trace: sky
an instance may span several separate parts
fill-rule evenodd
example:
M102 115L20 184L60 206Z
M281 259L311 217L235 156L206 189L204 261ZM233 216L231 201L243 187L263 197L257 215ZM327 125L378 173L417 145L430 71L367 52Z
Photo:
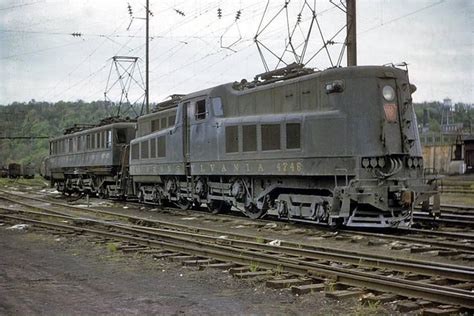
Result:
M291 0L285 10L283 0L150 0L150 102L159 102L176 93L188 93L228 82L250 79L266 70L254 40L256 36L269 70L281 66L271 54L282 55L284 63L291 63L301 56L305 46L303 40L312 25L312 29L302 61L309 67L321 70L337 65L344 37L345 14L339 0ZM145 75L145 0L0 0L0 104L4 105L14 102L43 101L110 100L117 102L121 96L119 75L133 67L133 80L123 81L129 90L128 99L133 102L143 99L143 82ZM410 80L419 88L413 96L414 102L441 101L447 96L455 102L474 103L473 82L474 0L357 0L358 65L408 64ZM112 56L125 56L138 57L137 63L120 62L115 66ZM322 44L332 38L334 43L321 50ZM316 11L317 20L312 19L311 9ZM344 54L341 66L347 65ZM293 34L291 43L288 38L289 32Z

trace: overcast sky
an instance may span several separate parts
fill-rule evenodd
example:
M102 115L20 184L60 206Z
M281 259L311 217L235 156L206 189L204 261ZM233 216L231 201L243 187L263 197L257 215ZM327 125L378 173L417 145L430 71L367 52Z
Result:
M109 85L114 83L119 75L110 71L112 64L111 57L117 55L141 57L133 77L141 83L139 68L144 79L144 32L145 0L0 0L0 105L16 101L43 100L48 101L103 100L109 76ZM302 0L291 0L288 9L276 14L283 8L284 0L271 0L266 11L267 2L263 0L204 1L192 0L150 0L152 16L150 22L150 102L157 102L174 93L188 93L223 83L252 78L265 70L253 39L263 18L261 29L274 19L257 37L263 47L268 47L277 55L281 55L288 40L287 15L291 31L302 8L301 21L296 29L292 44L299 55L302 50L302 38L311 24L311 13ZM449 96L454 102L474 103L473 80L474 0L357 0L358 61L360 65L376 65L407 62L411 81L419 88L413 97L416 102L439 100ZM344 32L335 37L330 49L331 61L324 50L311 59L321 46L322 38L314 22L313 29L303 62L318 69L325 69L336 63L344 36ZM331 38L345 23L345 14L327 0L316 0L316 11L324 40ZM142 92L135 82L130 89L130 100L140 99ZM270 68L275 68L277 64L271 54L263 48L263 53ZM117 83L106 95L114 101L120 97ZM283 56L287 63L294 61L294 56L289 51ZM219 19L217 11L220 7L222 15ZM132 16L128 10L128 3L132 9ZM240 18L235 19L240 9ZM341 65L346 65L345 56Z

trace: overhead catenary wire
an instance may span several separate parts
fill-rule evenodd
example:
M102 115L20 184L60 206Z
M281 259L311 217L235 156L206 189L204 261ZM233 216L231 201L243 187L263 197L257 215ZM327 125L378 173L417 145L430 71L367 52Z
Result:
M190 10L185 6L186 0L172 5L167 4L169 10L173 10L174 7L181 9L187 14L183 17L176 15L176 24L171 26L163 31L154 32L150 37L156 39L152 43L156 49L152 61L153 63L150 68L153 75L153 79L159 79L172 75L174 70L178 68L180 70L185 69L187 66L199 64L199 68L214 66L213 60L220 54L224 54L224 61L229 58L226 54L225 49L219 49L218 41L213 41L223 35L218 30L224 29L220 26L225 23L224 18L235 18L235 10L219 1L204 4L202 9ZM111 36L98 31L97 33L78 30L82 36L76 40L87 39L94 37L103 37L105 42L110 41L109 47L113 45L120 45L118 50L121 52L125 51L132 52L138 56L142 52L143 44L133 45L144 36L137 34L137 35L121 33ZM182 58L188 44L194 45L191 49L198 47L202 48L194 54L191 59L187 59L180 64L184 67L175 67L170 71L161 71L161 65L172 62L171 58ZM197 26L207 19L211 22L201 28L206 31L194 36L189 36L175 33L183 27L191 25L198 21ZM408 13L390 20L361 32L365 33L387 24L392 23L444 2L444 0ZM58 92L60 96L74 97L77 93L72 89L80 87L90 82L76 76L75 82L66 89ZM32 30L30 34L39 34L55 36L72 36L70 32L52 31L46 31L44 32ZM322 47L326 55L331 41L335 44L345 46L344 42L338 40L332 41L332 37L327 37L324 35L326 47ZM293 49L287 46L286 49L293 54L295 59L302 60L303 54L299 53L295 56L294 51L299 50L303 47L299 44L293 44ZM166 39L179 41L173 46L164 50L160 46L164 41L158 39ZM250 38L243 33L242 43L235 47L236 54L239 54ZM274 40L279 38L279 34L272 29L270 34L261 38L268 38ZM331 65L335 66L340 65L341 55L337 58L332 60ZM266 4L263 2L256 2L251 5L256 8L261 8ZM29 33L31 31L25 30L13 30L0 30L0 32L5 31ZM216 14L216 8L222 8L222 15L221 20ZM100 73L90 78L96 71L86 75L87 80L97 77ZM338 3L334 1L339 7L333 6L337 10L343 9L343 3ZM308 51L304 53L311 58L310 61L314 60L308 47ZM244 7L242 17L247 17L248 12ZM199 42L208 43L206 45L194 46ZM76 69L81 67L76 65L71 72L76 73ZM156 10L155 14L162 14L162 10ZM252 12L252 19L255 20L256 13ZM100 66L93 68L100 69L104 69ZM53 91L55 97L58 91ZM303 30L298 26L299 31ZM35 50L29 53L34 54ZM90 59L85 58L84 62ZM66 77L72 76L69 73ZM224 23L216 24L220 21ZM165 33L167 29L170 33ZM39 49L37 53L42 53ZM157 50L161 54L156 54ZM280 52L277 56L281 57ZM213 20L208 18L212 16ZM203 49L207 46L207 50ZM81 93L84 92L81 88Z

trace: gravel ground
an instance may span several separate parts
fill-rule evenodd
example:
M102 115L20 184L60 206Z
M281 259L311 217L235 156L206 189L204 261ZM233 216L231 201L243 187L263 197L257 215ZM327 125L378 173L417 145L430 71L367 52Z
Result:
M164 260L154 260L150 256L117 252L103 244L95 244L78 237L54 236L48 233L15 231L6 229L6 224L0 230L0 315L123 315L165 314L170 315L186 314L225 315L283 315L346 315L391 314L395 313L393 305L373 306L363 306L356 298L337 301L325 297L323 292L296 297L287 290L273 290L265 287L264 282L236 280L223 271L210 269L201 271ZM236 232L275 239L283 239L323 246L389 254L423 260L469 265L473 263L448 257L440 257L429 254L413 254L389 250L390 243L368 245L366 237L347 239L325 229L283 223L267 222L252 223L245 218L216 216L203 212L144 211L147 207L126 206L120 203L91 199L92 206L148 218L219 229L223 231ZM83 204L85 200L79 200L76 204ZM23 187L20 191L33 189ZM320 237L328 234L334 237ZM53 191L48 189L44 193Z
M355 299L339 301L325 298L323 293L314 293L297 297L286 290L274 290L266 288L263 282L237 280L221 270L208 269L201 271L164 260L153 260L150 256L137 254L127 255L108 249L106 245L95 244L77 237L64 237L43 233L7 230L4 224L0 232L0 315L142 315L155 314L178 315L184 314L229 315L242 314L251 315L350 314L387 313L385 309L364 307Z

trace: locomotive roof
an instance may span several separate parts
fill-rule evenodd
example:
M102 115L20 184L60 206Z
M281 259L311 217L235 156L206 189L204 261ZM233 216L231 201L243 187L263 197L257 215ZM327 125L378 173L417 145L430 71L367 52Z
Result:
M361 78L369 76L387 78L395 78L404 76L406 72L402 69L390 66L352 66L348 67L332 68L288 79L283 78L278 81L266 84L263 82L258 82L255 86L241 89L235 89L234 87L238 82L227 83L188 94L183 97L182 102L198 97L207 96L217 96L219 92L225 89L227 93L231 93L236 95L243 94L269 89L280 86L319 77L325 80L341 79L346 78Z
M156 116L158 116L164 113L172 112L177 110L177 105L171 107L155 110L155 111L148 114L143 115L138 117L138 121Z
M59 136L54 138L51 138L50 141L52 141L71 138L80 135L87 134L91 132L95 132L105 130L111 128L122 128L135 127L136 123L134 122L119 122L117 123L113 123L99 126L86 129L76 132Z

